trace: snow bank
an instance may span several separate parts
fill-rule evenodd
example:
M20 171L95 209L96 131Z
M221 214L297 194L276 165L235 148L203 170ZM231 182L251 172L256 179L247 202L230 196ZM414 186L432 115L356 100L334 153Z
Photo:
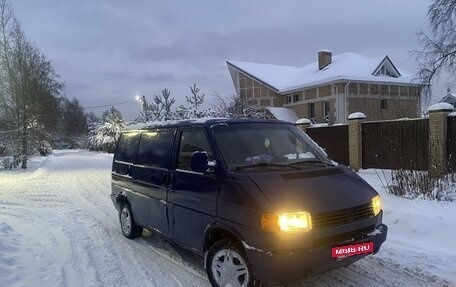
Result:
M438 103L431 105L428 110L428 112L436 111L441 110L453 110L454 108L451 104L447 103Z
M348 120L361 119L366 119L366 115L364 113L360 112L354 112L356 113L352 113L348 116Z
M311 124L311 121L309 119L305 118L300 118L302 119L298 119L296 122L296 124Z
M14 228L9 224L5 222L0 222L0 286L37 286L38 281L40 286L61 286L64 282L64 276L63 271L58 264L40 244L40 243L31 237L32 234L24 230Z
M381 256L386 256L392 259L397 260L404 264L408 264L412 263L456 283L456 274L453 269L456 264L456 202L441 202L416 199L415 200L402 198L387 193L383 188L382 184L389 175L389 171L385 171L369 169L370 170L360 170L359 175L372 185L381 195L384 203L384 209L383 222L389 227L388 238L379 254Z

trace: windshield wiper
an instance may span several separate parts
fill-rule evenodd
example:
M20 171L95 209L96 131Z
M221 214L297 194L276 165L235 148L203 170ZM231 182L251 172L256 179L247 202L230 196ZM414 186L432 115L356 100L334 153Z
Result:
M300 168L286 164L265 163L264 163L257 163L259 164L254 164L238 166L235 169L235 171L241 170L242 169L260 167L273 167L290 168L300 170Z
M334 166L333 164L325 162L315 159L311 160L303 160L295 162L288 164L288 166L294 166L300 164L322 164L328 166Z

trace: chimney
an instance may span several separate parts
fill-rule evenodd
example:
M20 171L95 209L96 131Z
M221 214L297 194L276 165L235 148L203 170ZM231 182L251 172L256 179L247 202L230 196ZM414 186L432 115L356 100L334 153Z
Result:
M318 53L318 64L319 70L321 70L330 64L331 64L332 60L332 52L328 50L320 50Z

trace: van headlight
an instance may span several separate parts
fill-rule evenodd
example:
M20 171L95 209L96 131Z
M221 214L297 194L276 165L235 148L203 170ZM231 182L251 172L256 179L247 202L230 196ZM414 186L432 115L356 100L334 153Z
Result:
M379 195L376 195L372 200L372 205L374 216L376 216L381 212L382 208L382 201Z
M301 231L308 231L312 229L311 217L310 213L306 212L295 212L291 213L266 213L262 214L261 222L261 226L263 231L272 232L276 232L280 231L284 232Z

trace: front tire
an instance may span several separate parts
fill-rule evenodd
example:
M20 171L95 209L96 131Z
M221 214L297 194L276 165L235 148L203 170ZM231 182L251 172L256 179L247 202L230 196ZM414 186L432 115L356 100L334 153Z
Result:
M214 244L209 250L206 262L206 269L211 286L218 287L231 286L248 287L253 286L253 281L252 274L245 252L227 240L221 240Z
M137 225L134 220L131 210L130 206L127 202L121 206L119 213L119 219L123 235L127 238L131 239L142 236L141 235L143 230L143 228Z

